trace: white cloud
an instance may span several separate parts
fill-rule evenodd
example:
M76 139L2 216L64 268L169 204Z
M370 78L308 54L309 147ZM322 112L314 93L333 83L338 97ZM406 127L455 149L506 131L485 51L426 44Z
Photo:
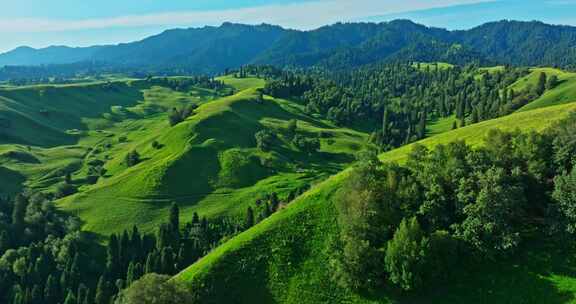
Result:
M32 18L0 19L0 32L21 33L73 31L81 30L157 26L184 26L215 25L227 21L251 24L264 23L276 24L291 28L304 29L309 29L340 21L344 22L351 21L373 16L401 13L418 10L484 2L491 2L495 0L316 0L318 1L281 5L273 5L236 9L212 11L195 11L177 12L92 19L46 19Z

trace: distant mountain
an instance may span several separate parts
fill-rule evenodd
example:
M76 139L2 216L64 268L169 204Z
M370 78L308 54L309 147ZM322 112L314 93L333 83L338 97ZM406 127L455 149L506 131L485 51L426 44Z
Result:
M24 46L2 54L0 54L0 66L12 65L29 66L52 64L69 64L88 60L93 57L96 52L104 48L101 46L85 47L74 48L63 46L53 46L40 49L36 49Z
M288 30L274 25L247 25L226 23L221 26L170 30L137 42L115 45L84 48L52 47L38 50L24 47L0 55L0 65L30 65L65 64L85 62L100 63L109 68L157 71L169 70L191 73L214 73L247 64L272 64L280 66L308 67L317 65L332 68L348 68L380 61L396 60L443 61L454 63L481 62L520 65L547 65L576 66L576 27L550 25L539 22L502 21L490 23L465 31L451 31L423 26L407 20L397 20L383 23L340 23L309 31Z

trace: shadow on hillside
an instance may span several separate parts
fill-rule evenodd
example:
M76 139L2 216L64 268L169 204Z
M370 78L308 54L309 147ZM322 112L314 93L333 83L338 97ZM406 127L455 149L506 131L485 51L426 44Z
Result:
M11 196L21 192L23 188L23 184L26 180L24 176L17 172L4 167L0 165L0 179L3 183L0 183L0 196Z

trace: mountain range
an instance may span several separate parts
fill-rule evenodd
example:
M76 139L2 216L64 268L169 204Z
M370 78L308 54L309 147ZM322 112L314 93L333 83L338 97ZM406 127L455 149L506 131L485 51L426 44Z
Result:
M576 27L551 25L540 22L499 21L485 24L469 30L452 31L420 25L408 20L396 20L391 22L373 23L339 23L308 31L293 30L267 24L251 25L225 23L218 27L208 26L200 28L172 29L136 42L113 45L74 48L62 46L56 46L40 49L21 47L0 55L0 66L22 66L65 65L83 63L98 63L109 68L159 71L166 70L193 73L217 73L246 64L268 64L297 67L324 66L332 68L348 68L381 61L406 60L429 61L442 61L458 64L477 62L486 64L539 65L570 67L576 65Z

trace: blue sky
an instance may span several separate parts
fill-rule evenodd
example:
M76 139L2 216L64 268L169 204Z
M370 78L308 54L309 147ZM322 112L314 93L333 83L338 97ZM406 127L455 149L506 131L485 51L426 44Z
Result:
M576 0L167 0L12 0L4 2L0 11L0 53L22 45L41 47L52 45L82 46L134 41L173 27L194 27L206 25L218 25L225 21L255 24L265 22L300 29L310 29L340 21L383 21L401 18L410 19L427 25L455 29L469 28L486 22L504 19L527 20L539 20L550 23L576 25Z

